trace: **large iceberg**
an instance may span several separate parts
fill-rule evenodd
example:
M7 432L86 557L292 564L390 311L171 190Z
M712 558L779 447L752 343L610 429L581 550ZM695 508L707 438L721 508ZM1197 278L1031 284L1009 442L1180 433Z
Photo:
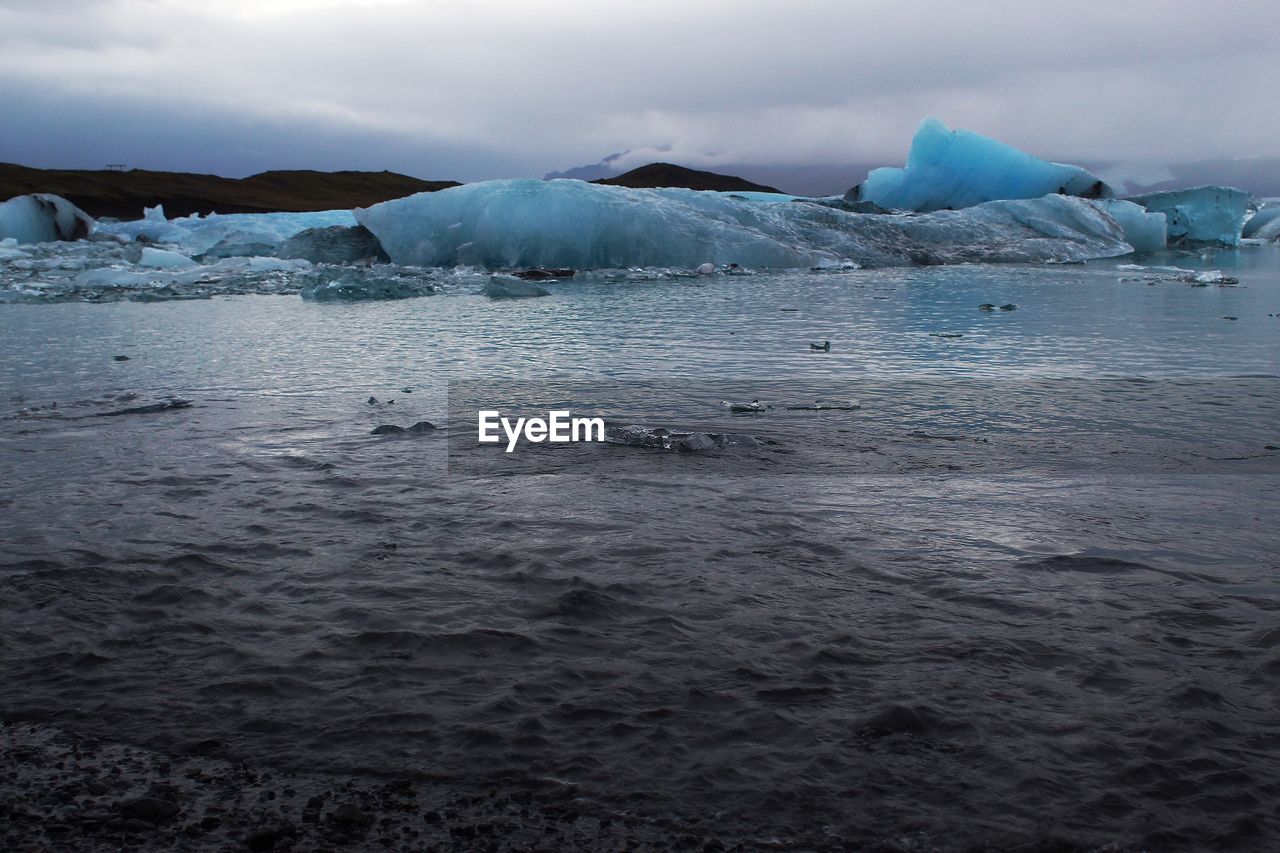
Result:
M72 241L89 237L94 230L95 222L89 215L64 198L52 194L41 193L19 196L0 204L0 239L13 238L19 243L41 243L59 241Z
M1273 204L1262 208L1243 225L1242 237L1251 239L1264 240L1275 240L1280 237L1280 204Z
M1132 250L1115 218L1095 202L1055 195L1029 200L996 201L957 211L892 215L858 214L807 201L762 204L727 194L680 189L632 189L567 180L525 180L486 181L393 200L355 211L356 219L375 235L394 263L427 266L475 265L491 269L527 267L595 269L644 266L694 268L706 262L764 268L800 268L852 261L866 267L940 263L1071 261L1127 254Z
M1251 196L1248 192L1235 188L1216 186L1204 186L1194 188L1154 193L1131 197L1127 199L1141 205L1151 212L1160 212L1166 214L1168 238L1173 241L1208 242L1233 246L1239 243Z
M1079 167L1042 160L1003 143L970 131L960 130L952 131L937 119L927 118L922 122L913 138L905 168L882 168L873 170L863 183L850 190L846 197L849 202L870 202L885 208L921 211L964 208L992 200L1037 198L1049 194L1060 194L1095 199L1111 197L1115 194L1101 179Z

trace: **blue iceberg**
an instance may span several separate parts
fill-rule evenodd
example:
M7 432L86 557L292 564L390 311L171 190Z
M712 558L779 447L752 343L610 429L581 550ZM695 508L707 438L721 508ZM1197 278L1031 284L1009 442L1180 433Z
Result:
M488 269L674 267L693 269L705 263L763 268L805 268L850 262L869 267L951 263L1071 261L1128 254L1132 249L1116 219L1092 201L1055 195L1027 200L995 201L962 210L922 214L859 214L804 200L764 204L722 193L677 189L632 189L566 180L545 181L523 179L483 182L393 200L355 211L355 220L372 232L395 264L426 266L476 266Z
M1106 199L1095 202L1121 226L1125 239L1138 252L1152 252L1167 248L1167 216L1161 212L1150 212L1138 204L1128 201L1113 199Z
M33 244L60 241L72 241L89 237L93 232L96 224L93 218L64 198L52 194L41 193L15 197L0 204L0 239L14 238L17 243Z
M1141 205L1151 212L1164 213L1167 219L1167 234L1170 241L1207 242L1233 246L1239 243L1251 196L1248 192L1235 188L1216 186L1204 186L1188 189L1160 192L1131 197L1127 200Z
M1274 204L1262 208L1243 225L1242 237L1251 239L1264 240L1275 240L1280 237L1280 205Z
M881 168L872 171L863 183L849 191L845 200L852 202L870 202L885 208L926 212L945 209L960 209L996 199L1029 199L1051 194L1060 194L1095 199L1112 197L1115 192L1096 176L1079 167L1042 160L1003 143L970 131L960 130L952 131L937 119L927 118L921 123L913 139L905 168Z

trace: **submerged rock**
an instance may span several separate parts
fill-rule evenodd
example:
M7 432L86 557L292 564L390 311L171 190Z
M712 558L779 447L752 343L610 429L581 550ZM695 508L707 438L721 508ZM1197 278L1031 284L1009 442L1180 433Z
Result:
M604 439L606 443L685 452L702 452L734 447L757 447L763 444L773 444L773 441L760 439L750 435L695 432L675 432L662 428L652 428L640 425L606 427Z
M438 429L435 425L427 421L420 421L406 428L403 428L397 425L380 425L376 427L371 431L370 435L414 435L431 433Z

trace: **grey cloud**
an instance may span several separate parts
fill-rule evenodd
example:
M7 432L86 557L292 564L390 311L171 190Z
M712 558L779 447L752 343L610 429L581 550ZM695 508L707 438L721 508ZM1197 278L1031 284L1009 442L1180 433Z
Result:
M1061 7L1000 1L931 7L903 3L741 0L523 3L509 0L409 3L189 3L169 0L55 4L47 9L0 1L0 78L10 90L42 93L9 108L18 120L0 132L0 159L36 149L58 103L125 105L140 131L131 160L174 159L157 140L182 141L197 170L229 159L207 142L209 114L244 132L267 125L241 166L291 155L337 168L371 162L378 168L421 158L414 174L465 179L512 173L533 174L597 159L610 151L661 147L692 163L900 161L916 122L927 113L1063 160L1271 155L1280 122L1250 78L1278 60L1276 4L1245 0L1230 10L1194 2L1079 3ZM62 157L90 156L93 128L59 122ZM433 166L447 160L459 170L447 176Z

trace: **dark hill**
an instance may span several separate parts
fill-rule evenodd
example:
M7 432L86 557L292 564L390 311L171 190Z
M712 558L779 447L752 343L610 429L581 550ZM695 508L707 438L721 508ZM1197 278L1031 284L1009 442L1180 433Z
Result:
M143 208L163 204L167 216L174 217L200 213L245 213L350 209L426 191L433 191L459 185L451 181L426 181L391 172L366 172L268 171L242 179L232 179L211 175L151 171L43 170L12 164L0 164L0 201L23 194L41 192L61 195L94 217L141 218Z
M597 180L592 183L633 188L652 188L669 187L736 192L760 192L779 193L780 191L772 187L756 184L739 177L691 169L667 163L651 163L615 177Z

